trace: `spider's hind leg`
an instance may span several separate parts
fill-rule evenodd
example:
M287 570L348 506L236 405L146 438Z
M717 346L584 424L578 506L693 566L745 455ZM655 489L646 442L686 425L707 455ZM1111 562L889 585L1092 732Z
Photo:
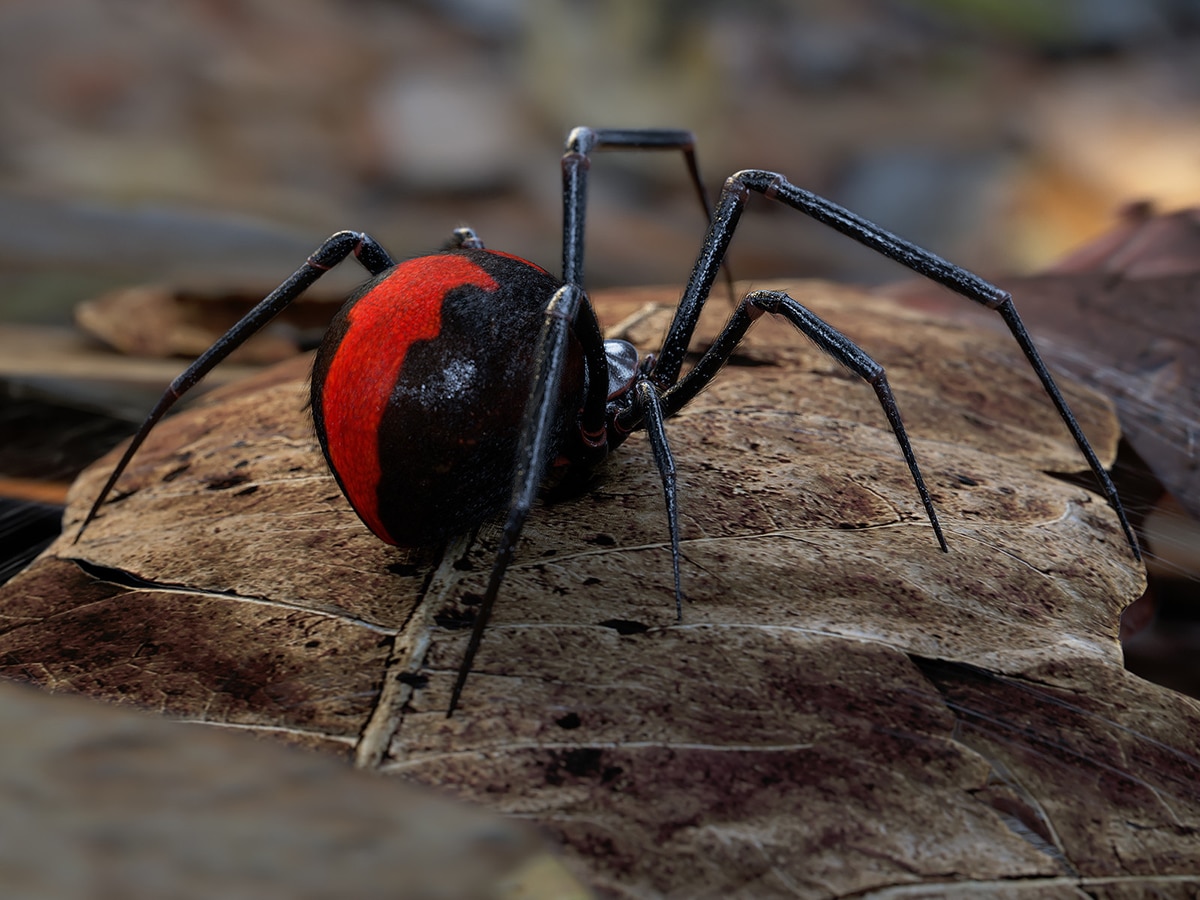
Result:
M506 572L511 562L526 519L533 505L549 464L559 404L560 389L568 364L572 338L580 343L591 385L582 399L578 422L580 436L585 440L597 432L600 436L594 447L596 460L584 455L580 457L582 466L597 461L606 452L604 423L607 374L602 335L595 314L582 290L577 285L565 284L554 293L546 306L543 324L537 340L534 377L520 427L511 497L486 591L477 609L474 624L452 688L447 717L451 716L457 706L482 640Z

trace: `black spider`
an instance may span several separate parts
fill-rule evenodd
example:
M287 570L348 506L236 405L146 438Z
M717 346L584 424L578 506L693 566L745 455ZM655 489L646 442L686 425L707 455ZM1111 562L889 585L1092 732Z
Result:
M874 388L915 482L938 543L946 551L945 540L882 367L846 337L782 291L753 291L742 298L719 336L682 377L684 357L749 195L754 192L806 214L997 313L1004 319L1085 457L1137 556L1139 550L1118 495L1035 348L1006 292L769 171L745 170L728 177L710 220L708 232L658 355L641 356L628 341L605 340L582 286L586 184L590 153L606 149L680 150L707 214L710 208L697 169L693 135L681 130L623 130L578 128L569 133L563 158L564 214L562 278L518 257L485 249L471 229L458 229L445 251L396 264L372 237L347 230L329 237L300 268L174 380L132 440L80 527L76 539L93 519L145 436L180 396L329 269L352 254L374 277L356 291L336 316L317 354L312 380L312 406L317 433L331 469L354 509L379 538L402 546L427 545L467 531L507 508L495 562L451 696L449 713L456 707L527 515L550 466L589 470L637 429L646 430L665 493L678 617L683 616L675 467L663 425L713 379L754 321L766 311L781 316Z

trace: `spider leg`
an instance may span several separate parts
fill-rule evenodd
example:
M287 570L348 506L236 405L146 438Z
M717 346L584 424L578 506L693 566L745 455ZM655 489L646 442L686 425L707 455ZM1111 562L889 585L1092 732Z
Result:
M330 236L292 275L260 302L171 383L138 430L91 507L75 536L76 543L93 519L136 452L153 428L179 399L209 372L284 309L327 271L352 254L374 276L395 265L387 252L369 235L351 231L342 231Z
M751 191L784 204L831 227L887 257L973 301L997 311L1007 325L1088 464L1098 484L1117 517L1136 559L1142 559L1138 543L1112 480L1100 462L1043 361L1016 310L1008 292L824 198L789 183L781 174L762 170L743 170L727 179L711 221L710 228L651 375L661 390L669 387L677 381L687 349L702 310Z
M827 354L850 369L873 388L900 447L940 547L945 552L948 548L931 497L922 475L883 367L848 338L785 293L774 291L755 291L745 297L717 338L691 370L662 395L663 410L668 416L674 414L690 401L712 380L734 351L753 322L765 311L781 315ZM627 425L618 417L618 427Z
M538 338L538 354L535 361L536 372L524 413L518 445L513 491L486 591L475 618L473 628L456 677L446 716L450 717L457 706L497 598L500 586L511 561L525 521L534 502L549 461L550 443L557 414L559 389L568 356L571 336L574 332L584 345L585 361L594 354L586 345L593 339L575 329L576 320L588 321L582 312L590 307L581 289L574 284L566 284L555 292L547 306L543 325ZM589 393L604 395L607 390L607 380L599 380L589 373Z
M666 435L664 424L666 416L658 390L648 379L641 378L634 387L635 408L640 408L643 415L643 421L652 451L662 482L666 505L671 546L677 621L682 622L682 606L683 596L680 571L681 561L675 464Z
M667 129L597 129L577 126L568 136L562 161L564 214L563 259L562 277L565 282L582 285L587 184L590 152L604 150L677 150L682 152L691 180L708 221L712 221L712 207L698 168L694 135L687 130ZM734 295L733 279L726 268L725 275L732 302Z

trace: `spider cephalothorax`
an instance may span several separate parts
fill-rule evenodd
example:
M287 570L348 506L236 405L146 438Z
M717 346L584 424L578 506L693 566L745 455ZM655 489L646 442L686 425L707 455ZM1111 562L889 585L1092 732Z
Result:
M454 711L523 526L549 467L589 470L636 429L646 431L663 486L673 563L677 616L682 614L679 531L674 465L663 425L715 377L754 321L766 312L782 317L874 388L904 457L940 547L946 549L944 536L883 369L853 342L782 291L754 291L742 297L722 331L691 369L681 374L691 339L748 197L754 192L804 213L966 297L1000 312L1088 462L1136 554L1139 550L1115 489L1041 359L1006 292L769 171L745 170L728 177L715 208L710 209L696 165L693 136L683 130L574 129L568 137L563 162L564 202L563 265L561 279L527 260L486 248L470 229L459 228L445 251L396 263L378 243L363 233L342 231L327 239L300 268L173 381L133 439L79 528L92 521L145 436L180 396L329 269L353 254L372 276L339 311L318 352L312 377L312 408L317 434L332 472L361 519L382 541L409 546L434 543L476 527L488 517L506 511L497 555L450 700ZM626 341L606 340L581 285L588 154L601 149L681 150L711 225L659 353L643 358Z

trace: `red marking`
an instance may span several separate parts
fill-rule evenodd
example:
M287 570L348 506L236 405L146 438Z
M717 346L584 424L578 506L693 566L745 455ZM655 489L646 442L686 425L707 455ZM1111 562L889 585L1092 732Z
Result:
M354 305L348 314L349 325L329 367L322 389L322 404L330 459L351 502L368 527L383 541L394 544L379 516L377 489L382 475L378 443L380 426L409 348L415 341L436 339L440 331L442 303L448 291L469 284L491 291L499 286L492 276L475 263L462 256L442 255L417 258L401 264Z

